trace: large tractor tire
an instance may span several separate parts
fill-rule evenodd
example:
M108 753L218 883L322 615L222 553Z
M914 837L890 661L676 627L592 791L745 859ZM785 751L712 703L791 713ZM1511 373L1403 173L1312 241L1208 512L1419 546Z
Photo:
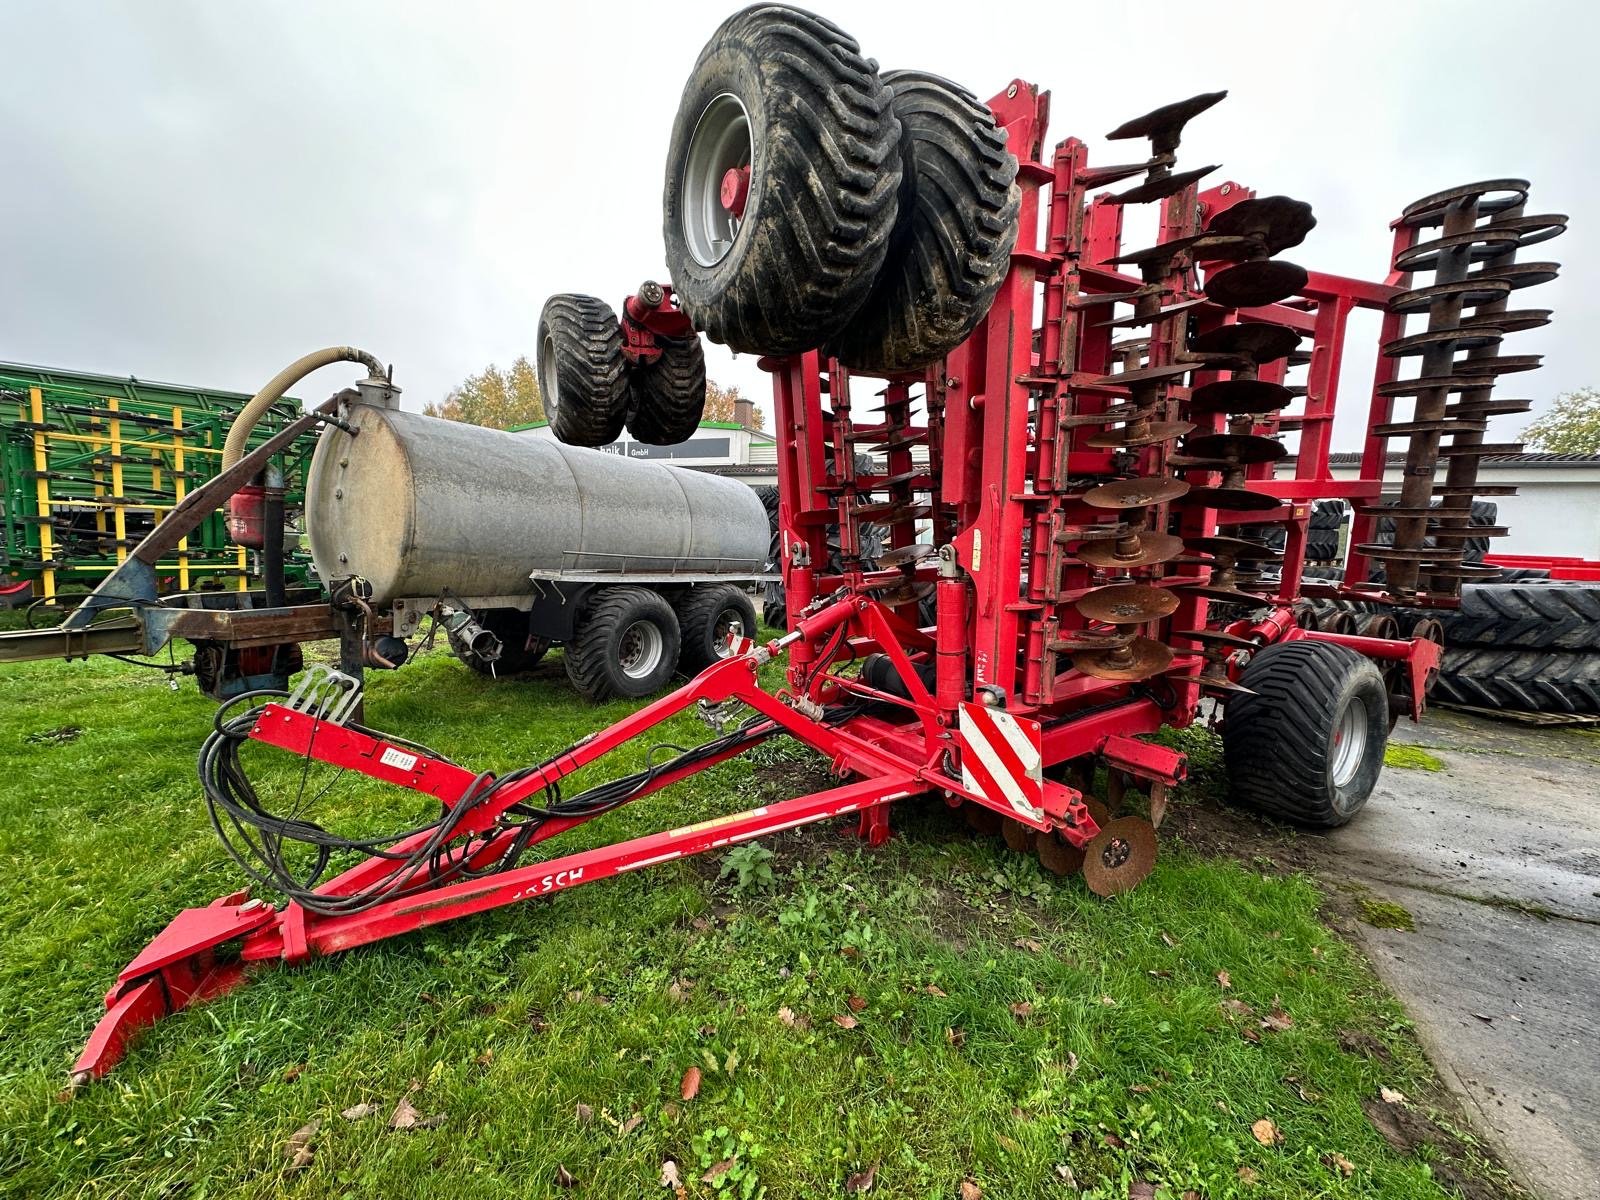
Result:
M1016 184L1017 160L1006 148L1006 136L989 109L961 86L931 74L898 70L881 76L893 93L893 112L902 124L899 147L902 163L897 215L885 264L860 311L829 344L829 352L854 369L885 374L919 370L940 360L969 335L987 313L1005 277L1017 237L1020 190Z
M702 343L696 334L681 339L655 338L662 351L656 362L634 368L629 374L631 416L627 419L627 429L638 442L654 445L675 445L687 440L695 433L701 420L706 400L706 368Z
M569 679L582 696L596 703L616 697L639 698L662 689L673 676L679 655L680 635L677 618L670 604L659 594L644 588L615 586L598 589L588 597L573 637L564 647L564 662Z
M684 89L668 149L663 205L667 264L684 312L709 338L744 353L791 354L819 347L859 310L884 262L900 184L899 125L874 61L863 57L856 42L835 25L806 11L779 5L757 5L726 19L701 52Z
M752 602L742 590L732 585L699 585L682 594L674 606L678 619L681 637L678 665L680 672L691 677L729 655L729 638L734 637L754 638L756 634L756 616Z
M1227 704L1223 749L1231 793L1236 800L1271 815L1308 827L1331 828L1347 823L1364 807L1381 771L1390 723L1388 699L1382 676L1373 662L1342 646L1307 639L1269 646L1252 657L1239 682L1256 694L1235 696Z
M1479 708L1574 715L1600 713L1600 652L1549 650L1524 651L1469 648L1447 649L1429 699Z
M578 294L558 294L547 299L538 323L537 371L545 413L557 438L567 444L595 447L613 443L622 431L629 397L621 328L613 309L597 297Z
M542 660L550 646L549 640L531 635L528 614L516 609L493 609L477 614L479 623L498 638L502 646L500 657L491 664L473 655L455 651L458 659L479 674L502 678L530 670Z
M1549 582L1532 584L1470 584L1462 588L1460 609L1433 611L1443 626L1447 645L1454 647L1490 647L1525 650L1600 650L1600 584Z

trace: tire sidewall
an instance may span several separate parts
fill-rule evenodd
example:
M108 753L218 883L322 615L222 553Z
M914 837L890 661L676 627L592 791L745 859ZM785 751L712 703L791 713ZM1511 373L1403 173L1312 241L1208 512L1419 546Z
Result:
M613 694L621 698L637 699L659 691L669 683L673 675L680 651L680 633L674 616L664 600L660 601L665 611L658 610L656 606L640 600L629 603L624 615L605 633L605 650L604 671ZM662 638L660 661L649 677L641 679L626 675L621 664L622 641L627 631L639 621L648 621L656 627Z
M1327 787L1332 809L1340 825L1353 818L1365 805L1375 787L1384 765L1384 753L1391 724L1387 693L1378 671L1355 670L1346 680L1333 707L1333 715L1326 733L1328 745ZM1366 729L1366 739L1361 762L1351 779L1343 785L1336 784L1334 777L1335 750L1334 742L1345 706L1351 703L1362 706Z

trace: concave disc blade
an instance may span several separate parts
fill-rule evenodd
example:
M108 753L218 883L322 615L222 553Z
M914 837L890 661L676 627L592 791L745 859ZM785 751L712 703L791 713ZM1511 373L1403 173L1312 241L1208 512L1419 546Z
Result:
M1081 651L1072 654L1072 662L1075 669L1094 678L1124 681L1138 681L1158 674L1170 665L1174 656L1173 651L1161 642L1142 637L1136 639L1124 649Z
M1273 255L1301 243L1317 223L1310 204L1280 195L1244 200L1217 214L1207 225L1207 233L1252 237L1259 240L1266 254Z
M1207 354L1218 353L1247 358L1258 365L1288 356L1298 347L1302 335L1286 327L1263 322L1241 322L1222 326L1191 338L1189 342L1189 350Z
M1309 277L1305 268L1289 262L1278 260L1258 260L1238 264L1225 271L1212 274L1207 280L1203 290L1208 298L1217 304L1232 308L1258 307L1276 303L1299 293L1305 286Z
M1123 480L1097 486L1084 494L1083 502L1093 507L1111 509L1142 508L1176 499L1185 495L1190 489L1190 485L1184 481L1167 477L1147 477Z
M1087 886L1094 894L1109 897L1127 892L1145 879L1154 867L1156 856L1156 834L1151 823L1142 817L1124 816L1110 822L1084 848L1085 855L1082 869Z
M1191 412L1220 412L1232 414L1253 414L1277 411L1289 405L1294 400L1294 393L1285 385L1257 379L1226 379L1205 384L1191 392L1187 405Z
M1145 530L1126 538L1094 540L1080 546L1073 552L1079 560L1101 569L1130 569L1137 566L1168 561L1182 553L1185 544L1179 536Z
M1167 589L1145 584L1125 583L1107 585L1088 592L1079 598L1074 605L1079 613L1091 620L1112 624L1140 624L1169 615L1178 607L1178 597Z
M1073 874L1080 870L1085 858L1084 850L1074 846L1059 832L1053 831L1048 834L1040 834L1035 840L1035 852L1043 868L1058 876L1065 876Z

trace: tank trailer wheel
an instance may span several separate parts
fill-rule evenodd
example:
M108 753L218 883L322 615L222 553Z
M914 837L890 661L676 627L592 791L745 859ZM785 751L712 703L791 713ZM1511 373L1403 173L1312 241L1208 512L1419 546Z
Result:
M1379 668L1357 652L1332 643L1301 640L1269 646L1253 656L1239 681L1255 695L1236 694L1227 703L1224 731L1224 756L1232 794L1239 801L1264 812L1308 827L1331 828L1347 823L1364 807L1381 771L1390 722L1387 692Z
M691 677L730 654L729 641L732 637L756 637L756 618L753 603L740 589L731 585L707 585L701 584L684 593L675 606L681 637L678 670Z
M863 304L883 263L895 217L900 180L899 123L892 112L890 91L854 40L832 23L802 10L773 5L747 8L724 21L702 51L686 83L670 139L663 195L663 216L667 266L683 310L708 337L737 351L779 355L814 349L840 330Z
M595 447L615 442L622 431L629 397L620 323L611 307L596 297L577 294L558 294L547 299L538 322L537 374L545 412L556 438L566 444Z
M653 445L674 445L685 441L694 434L702 418L706 399L706 371L703 346L697 334L678 339L657 335L654 340L662 352L655 362L632 367L629 372L629 406L633 412L627 421L628 432L638 441Z
M494 609L478 614L479 623L499 640L502 646L500 656L491 665L470 654L457 653L458 659L479 674L502 678L530 670L540 662L551 646L549 640L530 635L528 614L516 609Z
M882 373L916 371L943 359L985 316L1004 279L1017 236L1020 191L1015 182L1018 166L991 111L961 85L921 71L894 71L881 76L893 93L892 110L902 125L898 148L903 166L895 219L885 263L858 314L829 342L828 351L852 368Z
M565 644L564 659L567 674L574 687L587 699L597 702L617 697L640 698L662 689L672 677L679 656L680 636L678 621L670 604L656 592L636 587L606 587L592 594L571 640Z

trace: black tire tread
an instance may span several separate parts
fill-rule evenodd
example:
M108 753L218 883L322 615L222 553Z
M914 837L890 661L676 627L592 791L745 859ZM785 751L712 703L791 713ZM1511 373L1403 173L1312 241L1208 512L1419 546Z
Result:
M1455 647L1491 647L1525 649L1600 650L1600 585L1555 582L1531 585L1501 584L1463 586L1460 609L1436 612L1444 627L1447 645Z
M854 369L891 373L917 370L939 361L971 333L988 311L1004 279L1017 237L1020 190L1016 184L1017 164L991 111L967 90L938 76L916 71L894 71L881 76L893 93L893 111L901 123L900 147L902 170L896 222L890 235L888 255L871 292L858 313L830 343L829 352Z
M602 446L615 441L622 431L629 397L621 328L613 308L596 297L579 294L551 295L541 312L537 339L540 380L546 379L545 334L552 334L559 393L555 414L550 416L552 431L562 443L584 446Z
M1430 700L1493 709L1571 714L1600 714L1600 653L1557 650L1524 651L1471 648L1446 650L1439 674L1430 692Z
M674 606L680 626L680 650L678 666L681 673L692 677L719 659L703 646L703 628L731 604L738 606L745 621L747 638L756 636L754 606L741 590L731 585L702 585L691 588L680 596Z
M662 352L655 362L634 368L629 372L630 410L627 427L631 435L640 442L652 445L676 445L693 436L702 418L707 396L707 378L703 346L698 336L692 334L686 338L678 339L655 336Z
M1382 682L1376 666L1359 654L1332 643L1303 640L1272 645L1254 655L1239 681L1257 694L1236 696L1228 702L1224 732L1224 757L1233 798L1257 810L1302 825L1325 828L1340 823L1319 799L1329 770L1328 747L1311 735L1316 714L1332 708L1347 673L1369 671Z
M614 682L609 643L609 629L626 617L631 606L642 605L653 611L668 629L676 629L676 616L667 600L658 593L645 588L609 586L591 593L571 640L564 645L563 660L569 680L581 695L593 702L608 700L619 694ZM675 662L677 655L676 647L669 647L668 659Z
M817 348L861 307L885 258L900 183L899 124L891 109L891 94L854 39L830 22L797 8L769 4L750 7L725 20L702 50L684 92L686 102L694 97L704 76L721 81L732 61L749 63L759 77L768 123L758 145L749 210L734 251L708 273L690 256L680 226L682 164L698 115L698 103L685 103L676 117L668 158L663 210L668 261L684 312L712 340L746 353L789 354Z

